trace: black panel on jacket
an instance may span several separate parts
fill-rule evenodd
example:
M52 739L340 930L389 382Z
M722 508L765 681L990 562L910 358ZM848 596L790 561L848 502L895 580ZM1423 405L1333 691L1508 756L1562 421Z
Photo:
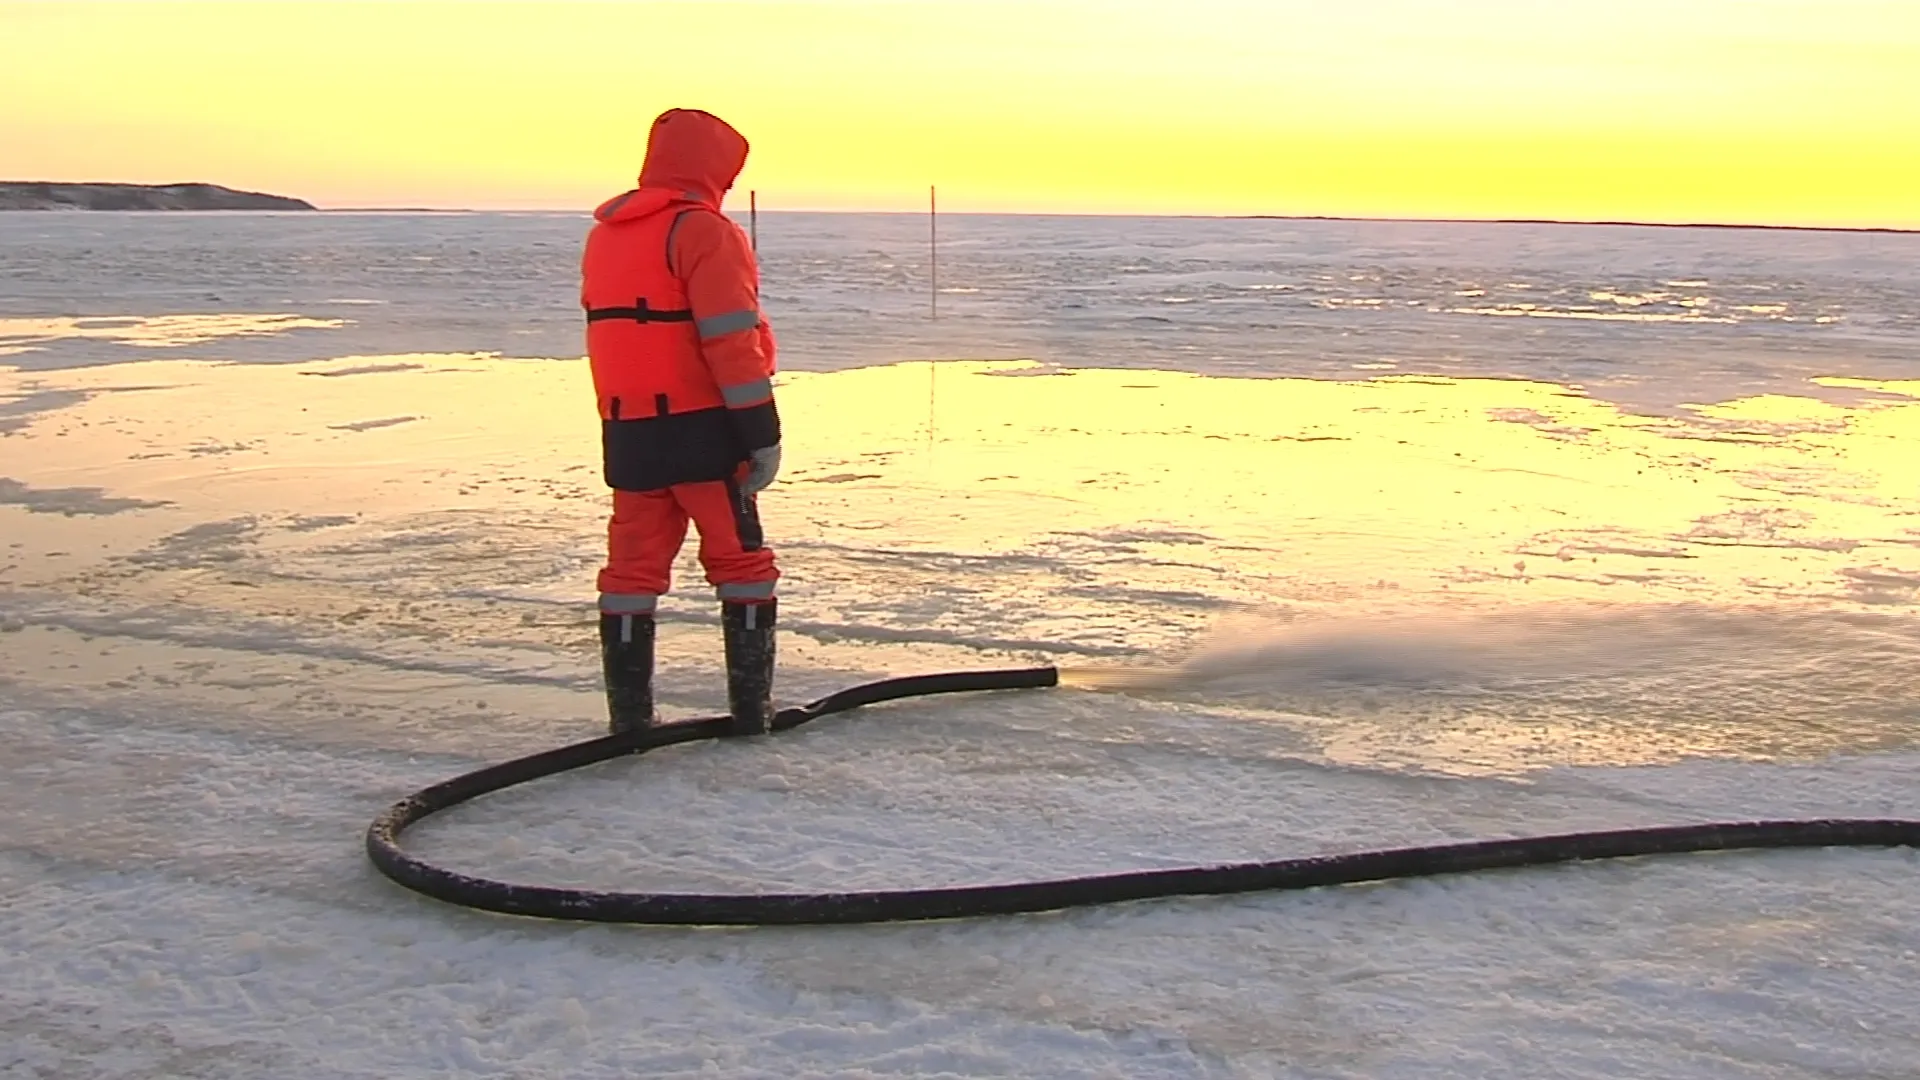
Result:
M631 491L650 491L678 484L728 479L748 457L725 407L627 420L607 420L602 423L604 480L610 488Z
M751 451L773 446L781 441L780 425L775 403L770 400L760 405L730 410L732 425L745 450Z

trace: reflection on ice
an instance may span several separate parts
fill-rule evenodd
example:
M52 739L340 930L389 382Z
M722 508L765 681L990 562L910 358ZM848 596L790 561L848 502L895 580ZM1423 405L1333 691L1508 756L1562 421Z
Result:
M1784 394L1698 404L1673 417L1646 417L1547 382L1390 376L1342 382L953 362L783 376L789 467L763 505L786 571L786 696L810 696L861 673L1046 660L1107 667L1075 676L1081 685L1119 686L1167 716L1237 717L1291 730L1332 760L1456 771L1713 754L1813 754L1910 740L1920 645L1920 383L1826 381L1860 393L1852 406ZM150 643L124 656L127 675L193 701L205 650L256 649L252 690L310 664L337 682L288 703L281 721L350 741L472 744L468 697L439 702L396 731L368 663L432 702L434 680L475 679L513 690L516 720L487 719L484 739L550 741L554 725L589 731L594 710L588 605L605 513L585 371L572 363L415 354L279 367L162 362L0 377L0 399L41 401L6 429L0 615L25 627L0 676L22 694L80 693L48 658L77 656L77 635L122 632ZM712 605L688 555L665 611L663 701L671 713L713 707Z
M1525 317L1616 322L1730 324L1738 322L1737 318L1702 315L1688 312L1665 313L1653 312L1648 313L1570 309L1551 309L1522 304L1504 307L1446 308L1451 313L1458 314L1509 317Z

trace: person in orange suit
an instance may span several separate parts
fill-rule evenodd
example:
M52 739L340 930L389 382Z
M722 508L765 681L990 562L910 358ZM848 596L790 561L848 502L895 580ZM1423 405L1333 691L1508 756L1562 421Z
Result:
M596 209L582 259L582 300L587 322L587 350L601 419L605 483L613 490L607 561L598 578L602 664L612 732L631 732L657 723L652 694L655 612L690 523L698 530L700 562L721 603L731 729L737 735L765 733L771 724L777 565L762 532L756 497L779 473L781 431L774 400L775 340L759 305L758 261L748 239L720 208L746 160L749 142L723 120L701 110L671 109L654 120L637 186Z

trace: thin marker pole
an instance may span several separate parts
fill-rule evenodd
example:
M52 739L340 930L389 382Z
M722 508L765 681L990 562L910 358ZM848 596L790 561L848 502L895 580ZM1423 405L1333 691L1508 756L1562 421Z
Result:
M750 190L750 242L753 250L757 253L757 190Z
M937 189L930 185L929 192L930 315L936 321L938 316L937 209ZM931 470L936 432L937 362L929 359L929 387L927 437L928 465Z

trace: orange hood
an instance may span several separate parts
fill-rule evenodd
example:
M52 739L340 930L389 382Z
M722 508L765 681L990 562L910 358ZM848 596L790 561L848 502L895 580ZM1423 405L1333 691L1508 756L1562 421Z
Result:
M644 164L639 177L639 187L664 189L693 198L717 210L745 164L749 148L747 140L724 121L704 111L672 108L659 116L651 127Z

